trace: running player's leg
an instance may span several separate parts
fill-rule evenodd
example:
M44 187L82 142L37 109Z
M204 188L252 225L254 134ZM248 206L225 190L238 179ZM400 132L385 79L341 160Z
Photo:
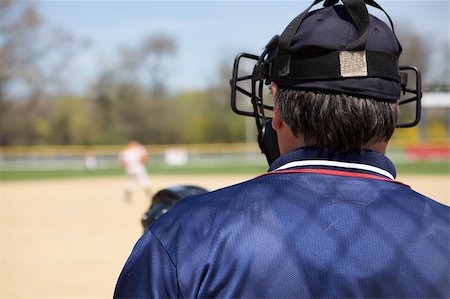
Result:
M138 175L139 181L141 185L145 192L146 196L150 201L151 199L151 181L145 168L146 167L142 167L139 172Z
M130 202L132 198L131 199L133 191L134 193L135 185L136 175L132 173L127 173L127 178L125 186L124 202Z

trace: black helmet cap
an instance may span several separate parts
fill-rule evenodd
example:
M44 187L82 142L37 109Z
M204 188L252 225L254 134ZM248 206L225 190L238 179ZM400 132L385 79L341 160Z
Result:
M368 29L363 42L349 49L349 45L360 39L362 33L345 7L341 5L336 5L309 12L302 20L290 43L289 48L283 52L281 41L285 32L277 39L273 43L268 53L268 61L271 65L271 69L267 77L267 82L275 82L282 87L344 93L364 97L393 102L399 100L401 89L398 62L398 58L401 53L401 47L392 29L382 21L368 13Z

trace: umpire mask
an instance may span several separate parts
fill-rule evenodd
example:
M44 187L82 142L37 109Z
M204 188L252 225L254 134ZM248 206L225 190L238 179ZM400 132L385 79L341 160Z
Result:
M399 66L398 61L402 48L396 37L392 21L387 13L374 0L342 0L342 4L338 4L339 1L325 0L322 9L310 11L312 7L324 0L316 0L290 23L281 35L274 36L259 56L246 53L238 54L235 59L231 83L231 106L234 112L240 115L250 116L255 119L258 132L258 142L270 165L280 155L275 132L271 125L271 112L274 104L263 100L264 86L273 82L277 83L281 88L319 91L333 93L341 93L379 101L398 102L399 106L406 105L412 112L413 116L399 123L396 127L413 127L419 122L420 116L421 82L419 69L412 66ZM390 27L385 23L369 13L366 4L382 10L388 18ZM248 64L252 65L251 73L246 72Z

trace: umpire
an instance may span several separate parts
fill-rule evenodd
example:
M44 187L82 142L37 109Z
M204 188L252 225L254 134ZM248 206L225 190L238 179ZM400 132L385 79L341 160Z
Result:
M412 190L409 186L395 180L396 173L394 165L384 154L397 123L401 81L398 64L401 48L392 28L367 12L366 4L381 8L372 0L344 0L342 6L327 0L323 8L310 12L311 6L290 23L282 35L273 39L266 48L267 61L259 60L253 76L264 79L270 84L275 103L272 125L276 132L281 156L274 160L268 172L254 179L212 192L185 198L151 226L137 243L119 278L114 296L118 298L173 298L177 297L230 298L449 298L449 208Z

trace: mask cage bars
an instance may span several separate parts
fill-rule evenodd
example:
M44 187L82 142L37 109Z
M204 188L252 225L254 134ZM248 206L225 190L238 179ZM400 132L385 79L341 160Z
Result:
M265 56L265 53L261 56L245 53L241 53L236 56L233 69L232 78L230 81L231 89L231 107L234 112L239 115L254 117L255 119L258 132L258 141L261 142L265 124L268 118L266 116L266 110L273 111L273 106L265 104L263 99L264 89L264 80L253 80L253 74L238 76L241 69L242 59L251 60L255 60L253 67L260 62L260 58ZM250 99L250 110L245 110L239 107L238 106L238 92L242 94Z
M402 94L399 100L397 101L399 106L400 115L402 111L401 107L403 106L407 107L409 103L413 103L414 116L413 120L404 122L399 121L397 125L398 128L408 128L416 126L420 122L421 114L422 85L421 80L421 76L420 72L418 68L414 66L399 66L400 73L401 79L401 84ZM414 78L412 86L408 86L408 77L412 74Z
M231 107L234 112L239 115L254 117L259 134L261 134L267 119L265 110L273 111L273 105L269 105L265 103L263 98L265 82L262 79L255 80L253 74L239 75L239 73L242 69L241 65L243 59L255 60L255 66L264 62L266 53L260 56L246 53L240 53L235 58L232 76L230 81L231 89ZM413 127L419 123L421 114L421 100L422 96L421 83L421 77L419 69L414 66L399 66L400 71L402 95L398 102L401 111L402 106L410 103L414 103L414 115L413 119L406 122L401 122L397 124L397 128L406 128ZM238 106L238 94L242 94L250 99L250 110L246 110ZM408 78L411 74L414 77L413 86L408 86Z

